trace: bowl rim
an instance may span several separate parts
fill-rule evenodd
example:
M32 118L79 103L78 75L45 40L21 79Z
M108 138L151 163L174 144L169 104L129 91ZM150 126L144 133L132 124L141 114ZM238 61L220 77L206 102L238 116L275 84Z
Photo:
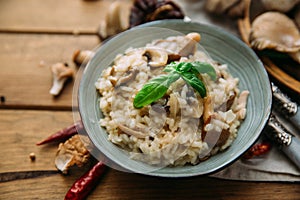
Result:
M165 25L176 24L180 24L204 27L218 31L230 38L236 42L241 46L247 50L251 55L255 57L260 64L262 69L261 69L267 83L269 83L267 91L267 105L264 115L263 119L254 135L251 139L247 148L240 151L233 156L229 161L225 162L221 165L215 167L202 173L192 172L187 174L185 173L178 174L168 173L158 173L162 171L161 170L144 173L145 172L141 171L130 169L125 164L115 160L109 156L103 154L102 150L96 149L99 153L110 161L118 166L122 169L128 171L145 175L155 176L162 177L170 177L174 178L195 176L212 174L223 169L231 164L240 158L246 150L248 150L258 139L262 131L268 120L271 113L272 95L271 88L271 84L269 80L268 75L262 63L254 51L250 48L237 37L231 33L228 32L220 27L214 25L210 25L192 21L186 22L182 20L175 20L160 20L146 23L133 28L123 32L115 36L104 43L101 47L97 49L96 53L102 48L109 46L109 44L121 38L125 35L135 31L140 28L149 27L155 27L164 28ZM89 132L89 126L83 115L82 102L80 98L83 85L84 79L86 79L85 75L91 64L92 59L88 63L84 70L83 75L79 83L77 100L78 102L78 111L84 127L86 131L84 135L88 137L92 144L94 144L94 139L90 137Z

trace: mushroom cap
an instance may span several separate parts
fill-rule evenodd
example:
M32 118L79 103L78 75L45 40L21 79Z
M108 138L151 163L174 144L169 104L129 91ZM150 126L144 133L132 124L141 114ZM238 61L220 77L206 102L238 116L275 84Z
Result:
M296 52L300 50L300 36L299 31L295 23L288 17L282 13L270 11L271 12L266 12L260 15L253 21L250 36L250 43L253 48L258 50L269 49L273 49L280 52Z
M270 10L282 12L287 12L293 8L296 4L300 2L300 0L261 0L262 3L265 9Z

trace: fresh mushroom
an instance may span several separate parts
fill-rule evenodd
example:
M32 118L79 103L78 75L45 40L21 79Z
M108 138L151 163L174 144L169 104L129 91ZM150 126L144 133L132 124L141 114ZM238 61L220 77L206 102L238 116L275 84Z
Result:
M89 160L90 156L89 152L81 141L79 134L75 135L69 139L64 143L60 143L57 152L55 160L55 165L59 171L60 170L63 173L67 173L68 170L71 166L76 165L79 167L83 166Z
M202 132L201 136L203 141L207 143L210 147L216 146L220 147L224 145L229 137L230 135L228 128L223 128L219 131L213 128L207 130L207 126L214 126L213 123L213 121L217 118L217 114L214 110L214 107L212 98L209 96L208 96L204 98L204 102L203 119L204 123Z
M286 52L290 53L292 52L296 52L300 50L300 36L298 28L292 20L284 14L277 12L267 12L260 15L253 21L250 36L250 43L253 48L259 50L268 49L272 49L281 52Z
M67 80L67 79L72 78L74 74L74 70L68 67L69 66L65 63L57 63L51 66L51 70L53 75L53 84L51 89L50 90L50 94L54 95L55 96L59 95L62 90L64 85Z
M167 64L168 60L168 54L164 49L158 48L147 48L144 54L149 60L148 62L151 67L158 67L165 66Z
M283 12L287 12L291 10L296 4L300 2L300 0L261 0L262 3L265 9L268 10Z
M129 19L129 10L128 6L125 1L114 1L110 6L106 15L105 20L101 21L98 31L98 35L100 38L102 40L121 32L127 29L129 26L128 17Z
M85 65L87 64L89 60L93 57L95 53L93 51L87 50L76 50L73 55L73 59L74 63L76 63L78 66Z

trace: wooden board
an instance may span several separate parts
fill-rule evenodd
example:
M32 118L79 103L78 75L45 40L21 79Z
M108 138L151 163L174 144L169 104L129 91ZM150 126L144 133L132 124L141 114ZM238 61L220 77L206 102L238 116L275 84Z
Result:
M110 168L97 185L96 189L89 195L88 199L151 199L227 199L236 200L243 199L247 200L254 199L268 199L271 197L274 199L297 199L300 194L299 184L279 183L274 183L233 181L229 181L212 178L206 176L175 179L152 177L117 171ZM0 115L0 138L1 152L0 173L7 172L16 172L32 170L55 170L54 159L58 144L54 144L42 146L37 146L34 144L52 133L69 125L73 122L72 112L64 111L40 111L18 110L1 110ZM68 175L57 174L34 178L0 183L0 189L1 199L62 199L75 180L81 176L90 166L83 168L73 168ZM30 151L36 153L36 159L34 162L30 161L29 156Z
M62 93L58 98L54 98L48 93L52 85L52 74L50 70L50 66L58 62L68 63L73 68L76 70L76 67L72 60L73 52L78 49L83 50L88 49L93 49L99 46L99 41L97 36L55 35L35 34L0 34L0 58L1 62L0 79L0 95L5 97L5 103L0 103L0 107L5 108L19 108L58 109L71 110L74 79L67 84Z
M104 17L107 10L102 8L110 5L112 1L108 0L91 1L75 0L63 0L65 1L57 0L44 1L36 0L0 0L0 30L3 31L38 32L47 32L54 30L57 32L72 32L95 33L98 28L100 22Z

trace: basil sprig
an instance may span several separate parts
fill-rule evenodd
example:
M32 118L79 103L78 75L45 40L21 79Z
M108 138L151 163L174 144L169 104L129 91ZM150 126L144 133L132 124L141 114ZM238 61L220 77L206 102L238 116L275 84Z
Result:
M217 76L215 71L213 67L208 63L196 61L194 62L181 62L179 63L173 62L167 65L166 66L163 71L169 73L167 74L161 75L149 80L137 94L134 99L133 104L135 108L141 108L154 102L164 96L171 84L181 78L198 92L202 98L206 96L206 89L204 84L198 77L200 73L205 73L209 75L211 79L215 81Z

